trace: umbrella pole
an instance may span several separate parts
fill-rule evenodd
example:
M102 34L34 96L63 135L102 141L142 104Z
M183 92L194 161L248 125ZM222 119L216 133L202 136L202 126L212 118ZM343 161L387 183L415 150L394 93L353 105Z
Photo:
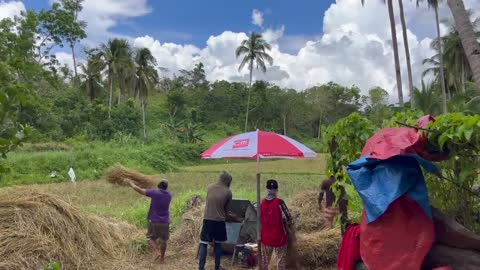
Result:
M261 175L260 174L260 158L258 154L257 156L257 171L256 175L257 187L257 199L256 197L257 205L257 235L258 255L258 263L259 267L261 264L262 256L261 258L262 251L260 239L261 239L260 234L260 223L261 225L260 216L260 191L261 187L260 182Z

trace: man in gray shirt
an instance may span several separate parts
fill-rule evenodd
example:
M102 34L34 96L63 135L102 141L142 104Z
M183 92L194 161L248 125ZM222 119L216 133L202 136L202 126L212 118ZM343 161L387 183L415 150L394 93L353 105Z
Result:
M229 188L232 181L232 176L225 171L221 173L218 181L208 187L204 217L200 238L199 257L199 270L204 270L206 262L208 243L214 243L215 263L215 270L219 270L223 269L220 265L220 261L222 253L221 247L221 243L227 241L226 222L225 224L227 208L232 199L232 194Z

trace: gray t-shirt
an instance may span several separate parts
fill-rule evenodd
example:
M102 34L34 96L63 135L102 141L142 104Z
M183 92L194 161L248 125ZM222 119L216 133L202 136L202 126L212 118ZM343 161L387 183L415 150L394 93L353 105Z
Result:
M208 220L219 221L225 221L226 217L226 210L228 206L232 199L232 193L228 187L224 184L220 182L216 182L218 183L213 184L208 187L206 202L206 206L204 215L204 219Z

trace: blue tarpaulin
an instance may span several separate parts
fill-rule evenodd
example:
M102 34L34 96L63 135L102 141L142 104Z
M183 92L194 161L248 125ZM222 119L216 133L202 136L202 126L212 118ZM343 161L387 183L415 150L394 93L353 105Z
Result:
M426 184L422 172L421 167L432 173L439 173L435 165L415 154L398 155L385 160L368 158L368 156L363 157L348 165L347 171L354 185L362 200L365 210L367 218L367 223L371 223L384 214L390 204L401 196L405 194L413 200L417 202L430 219L432 217Z

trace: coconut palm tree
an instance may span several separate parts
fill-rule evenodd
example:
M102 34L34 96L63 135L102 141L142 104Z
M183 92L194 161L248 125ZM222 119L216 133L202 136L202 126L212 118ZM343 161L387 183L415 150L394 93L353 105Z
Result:
M450 25L449 34L442 38L443 48L444 48L443 55L444 62L446 70L450 73L452 73L457 91L460 92L465 93L465 88L466 80L471 79L472 73L465 51L463 47L457 30L454 25ZM478 19L472 23L475 27L478 26L480 21ZM432 45L437 46L439 45L438 39L432 42ZM478 31L474 34L476 34L477 38L480 38L480 31Z
M109 86L109 119L111 116L111 112L114 87L115 82L121 78L119 72L123 70L122 66L126 66L130 65L131 61L130 46L126 39L110 39L107 44L101 44L98 53L97 58L102 60L101 70L106 70L107 79Z
M268 62L271 66L273 63L273 59L267 52L267 50L271 50L271 46L263 39L262 35L254 32L252 32L249 38L242 41L241 45L236 49L235 54L237 58L244 55L241 63L239 67L239 71L241 71L245 65L248 65L249 73L249 86L247 102L247 108L245 120L245 132L247 131L248 123L248 118L250 102L250 94L252 86L252 78L253 70L255 63L257 69L259 68L264 74L266 71L266 66L265 62Z
M413 92L414 92L411 63L409 47L408 39L407 34L407 30L404 12L403 4L403 0L399 0L399 6L400 16L402 28L403 35L403 39L405 50L407 66L407 71L409 87L410 103L412 112L414 109L415 111L415 105Z
M426 1L429 7L434 9L436 25L437 36L437 40L441 40L440 25L438 10L439 2L441 0L417 0L417 6L422 2ZM439 71L439 79L442 91L442 111L443 113L447 113L447 98L445 80L446 82L445 76L445 72L444 68L440 68ZM442 45L444 45L440 42L439 41L437 49L438 51L438 55L443 55ZM439 63L439 67L446 67L443 63L444 60L443 57L438 57Z
M480 45L477 40L474 29L464 5L463 0L447 0L447 3L453 15L455 21L456 29L458 30L460 38L462 45L465 50L466 56L470 65L472 72L473 77L475 81L477 88L477 92L480 96Z
M80 66L82 72L79 76L81 81L81 88L85 91L88 96L91 103L93 103L98 94L101 90L103 86L101 82L102 80L99 62L94 59L89 59L87 63Z
M143 128L144 138L146 138L146 131L145 110L148 96L150 89L152 89L154 85L158 83L159 79L158 73L156 69L157 62L155 58L151 52L148 48L141 48L136 51L135 56L135 92L137 92L140 98L141 103Z
M440 64L440 58L439 54L435 54L430 58L424 59L422 63L428 66L422 73L422 79L429 74L431 74L434 76L433 80L441 84L442 79L444 80L443 85L445 85L445 88L450 90L451 88L455 88L455 75L451 70L446 68L445 65L444 60ZM443 71L445 76L441 77L441 72ZM442 104L442 113L444 108ZM443 94L442 96L442 101L443 103ZM446 96L448 93L446 90ZM442 66L443 64L443 68L441 68ZM442 58L445 59L445 57Z
M415 97L414 102L415 100L417 109L422 111L425 113L434 115L440 113L440 100L439 102L436 86L433 82L427 85L422 81L422 89L415 89L414 93Z
M385 2L386 1L388 9L389 18L391 31L392 41L392 46L394 54L394 59L396 78L397 87L399 103L402 108L404 104L403 95L403 94L400 65L398 49L398 44L396 35L395 20L394 12L393 7L393 1L391 0L382 0ZM362 5L364 5L365 4L365 0L361 0Z
M126 51L124 56L124 60L118 68L118 76L117 80L119 89L119 95L117 101L119 105L122 101L122 99L129 93L128 89L133 89L131 87L134 83L135 72L136 72L134 51L129 47Z
M440 39L434 39L431 44L431 49L438 51L439 46L442 46L442 51L443 55L441 60L438 53L430 58L423 61L424 64L428 64L429 68L424 71L423 75L431 73L435 76L435 80L440 81L440 72L444 71L444 81L446 88L447 96L453 92L452 88L457 94L461 93L465 93L465 86L468 80L472 80L472 72L468 63L468 61L459 36L454 25L450 25L448 34ZM473 22L474 26L479 25L480 20L477 20ZM480 37L480 31L475 33L479 39ZM443 69L439 68L443 65Z

